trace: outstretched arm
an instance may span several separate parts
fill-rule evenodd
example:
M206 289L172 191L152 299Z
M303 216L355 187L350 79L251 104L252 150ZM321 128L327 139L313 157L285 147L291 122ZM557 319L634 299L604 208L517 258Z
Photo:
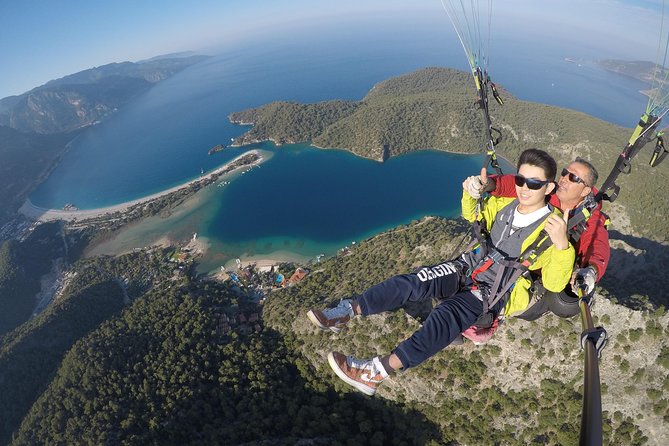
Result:
M461 203L462 215L467 221L473 222L477 216L477 201L481 195L481 191L485 188L487 181L486 169L482 168L479 175L469 176L462 182L463 192Z

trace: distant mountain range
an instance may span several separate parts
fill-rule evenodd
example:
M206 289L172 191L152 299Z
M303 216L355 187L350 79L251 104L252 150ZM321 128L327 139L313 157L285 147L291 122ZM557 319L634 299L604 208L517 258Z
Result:
M146 91L154 84L169 77L182 70L207 58L209 56L189 56L174 58L159 58L137 63L128 62L114 63L86 70L54 80L21 95L8 97L0 100L0 124L20 131L47 134L72 131L95 123L103 119L133 98Z

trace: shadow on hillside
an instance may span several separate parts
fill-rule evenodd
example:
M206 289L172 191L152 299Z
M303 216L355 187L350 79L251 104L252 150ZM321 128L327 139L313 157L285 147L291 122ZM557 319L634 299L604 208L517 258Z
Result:
M154 431L143 433L141 444L183 445L188 444L286 445L302 444L317 445L347 444L356 445L416 444L441 443L440 429L420 412L402 404L378 398L368 397L354 391L335 391L331 385L338 380L325 363L317 371L298 355L289 354L281 360L272 361L271 369L266 367L266 358L278 351L285 351L286 340L278 331L265 327L261 332L240 339L243 344L251 346L244 355L223 355L220 359L225 361L216 381L210 381L203 375L199 386L209 387L205 392L195 391L174 400L173 407L168 410L161 408L152 414L163 426L169 426L169 432ZM104 425L95 435L108 435L112 428ZM134 433L129 429L122 429L118 438L126 438ZM149 415L143 415L138 425L146 425ZM184 387L193 389L194 382L185 382ZM172 393L176 388L171 385L165 388ZM190 360L199 361L205 358L195 356Z
M0 418L3 422L0 426L0 444L7 444L12 434L20 427L21 421L47 387L55 375L64 357L74 344L105 321L123 309L123 296L120 287L113 280L94 284L63 298L46 310L43 316L21 326L0 340L0 396Z
M608 296L616 299L618 303L633 309L649 308L655 308L661 305L669 308L669 273L669 242L661 243L651 240L620 233L612 229L609 233L611 250L611 259L606 273L599 284Z
M439 428L436 424L428 420L424 414L403 404L378 397L368 397L356 391L337 379L325 360L317 371L299 359L284 367L280 374L285 378L278 389L274 389L272 393L274 398L284 399L282 408L300 407L297 416L290 419L290 428L285 432L275 432L270 437L276 439L277 435L285 440L305 440L317 445L336 444L410 444L421 445L436 442L441 444L442 438ZM277 426L282 424L287 412L283 410L279 413L271 411L266 416L276 417L275 422ZM279 339L284 339L280 333L265 326L264 332ZM242 393L248 392L248 396L238 395L242 400L253 397L254 390L244 389ZM260 434L254 441L266 441L269 437L265 434ZM254 428L254 420L249 420L248 430ZM339 391L332 388L334 382Z

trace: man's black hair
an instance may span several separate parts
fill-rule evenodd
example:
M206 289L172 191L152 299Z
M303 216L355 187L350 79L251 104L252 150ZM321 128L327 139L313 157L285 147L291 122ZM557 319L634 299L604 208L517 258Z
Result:
M555 160L546 152L540 149L532 148L533 149L528 149L521 153L517 167L519 170L521 165L526 164L532 165L543 169L547 180L554 181L557 173L557 165Z

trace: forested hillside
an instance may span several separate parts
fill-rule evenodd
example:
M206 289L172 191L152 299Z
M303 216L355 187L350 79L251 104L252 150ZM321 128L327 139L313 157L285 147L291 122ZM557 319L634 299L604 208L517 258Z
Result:
M154 287L115 318L120 302L119 288L103 275L95 280L99 260L86 266L87 281L100 293L84 290L56 305L49 316L60 324L77 324L77 330L61 332L41 317L23 330L30 332L41 330L43 339L53 335L65 345L73 343L72 335L80 338L67 353L59 346L41 376L26 379L18 396L15 391L7 404L20 404L20 395L32 405L21 425L14 424L11 430L18 429L11 444L175 444L241 444L265 441L269 444L295 444L302 439L312 439L314 444L393 444L426 443L431 438L438 438L438 431L422 414L402 404L337 393L324 382L309 383L299 370L308 366L286 347L282 334L263 327L262 321L250 326L237 323L241 315L249 316L261 310L229 285L212 282L192 282L186 277L170 279L158 277ZM104 270L121 274L126 268L139 272L148 263L143 273L152 272L161 256L152 259L125 257L105 260ZM8 351L26 350L23 332L19 330L5 341ZM15 370L29 371L33 361L12 358ZM41 381L40 394L25 391L35 378ZM61 307L68 302L81 310L79 315L68 313ZM105 312L108 320L88 336L85 332L97 325ZM38 350L30 352L34 361L41 354Z
M52 223L38 226L23 243L16 240L7 240L0 242L0 336L28 320L37 304L36 297L41 288L40 278L51 270L55 260L66 256L61 235L61 223Z
M583 357L579 344L579 319L563 320L550 316L532 324L514 319L505 324L487 346L451 346L418 368L397 375L383 385L376 398L368 398L349 390L328 368L324 355L332 348L363 357L386 352L418 326L430 305L357 320L339 335L318 331L304 315L309 307L326 305L392 275L448 257L467 226L463 224L438 218L427 218L365 240L348 253L311 266L311 274L297 285L270 293L262 307L247 298L243 290L231 284L174 276L162 250L77 263L77 284L46 313L1 339L0 368L13 374L0 376L0 384L20 410L8 414L14 445L41 444L298 444L490 444L576 444L580 421ZM669 349L663 343L669 318L664 312L633 311L599 297L592 311L598 323L605 325L613 338L601 361L606 444L663 444L669 441L669 431L659 428L669 416L669 402L663 395L669 388ZM261 318L252 324L240 323L259 313ZM22 383L10 392L9 381ZM121 310L123 299L131 303Z
M25 133L0 125L0 175L2 179L0 190L0 225L20 207L35 186L44 180L65 149L67 143L74 138L74 134L41 135L33 133Z
M462 153L483 153L485 131L481 113L475 106L475 91L470 74L446 68L426 68L409 74L389 79L374 86L363 100L355 104L339 101L317 104L274 103L254 109L230 115L230 120L256 124L235 142L240 144L269 139L282 142L310 141L318 147L347 149L361 156L381 160L386 146L391 157L419 149L434 149ZM503 138L496 150L513 163L522 151L531 147L540 147L552 154L563 165L578 156L591 160L600 172L600 184L611 169L631 134L631 130L619 127L576 111L519 100L502 90L505 105L501 106L493 102L490 107L493 125L502 132ZM651 150L649 148L635 160L632 175L622 175L619 181L622 189L618 202L624 206L611 211L615 223L626 233L636 233L659 240L665 240L669 234L669 221L664 217L669 211L669 201L663 198L669 195L669 162L653 169L647 165ZM340 119L333 121L332 107L341 107ZM315 123L311 132L304 131L304 121Z
M480 347L470 344L449 347L423 365L394 377L382 385L377 397L399 401L415 406L442 430L440 444L454 441L460 444L578 444L583 372L583 355L579 345L580 323L578 317L567 320L549 316L533 323L511 318L489 343ZM328 351L336 350L362 358L387 353L416 329L426 308L412 308L356 320L338 335L316 329L305 316L307 309L335 303L341 298L355 294L393 274L410 271L420 265L433 264L448 257L453 247L451 235L455 230L452 222L434 218L427 218L408 227L402 227L377 236L357 247L351 255L330 259L298 286L274 294L265 306L264 318L268 326L289 335L291 348L305 356L317 379L334 380L337 390L352 391L330 371L325 358ZM669 319L662 308L656 312L631 311L600 296L592 310L597 324L604 324L612 338L601 362L606 444L665 444L669 439L669 430L657 427L665 424L669 416L669 403L663 395L669 388L669 348L665 343Z
M66 284L54 303L38 316L0 338L0 394L4 395L0 402L0 444L6 444L12 432L17 429L22 419L40 394L47 388L66 353L74 343L100 324L121 311L124 306L156 286L167 282L172 275L172 266L166 260L166 254L163 250L130 254L116 258L105 257L81 261L69 268ZM29 296L31 312L35 304L33 296ZM34 272L32 277L40 275Z

